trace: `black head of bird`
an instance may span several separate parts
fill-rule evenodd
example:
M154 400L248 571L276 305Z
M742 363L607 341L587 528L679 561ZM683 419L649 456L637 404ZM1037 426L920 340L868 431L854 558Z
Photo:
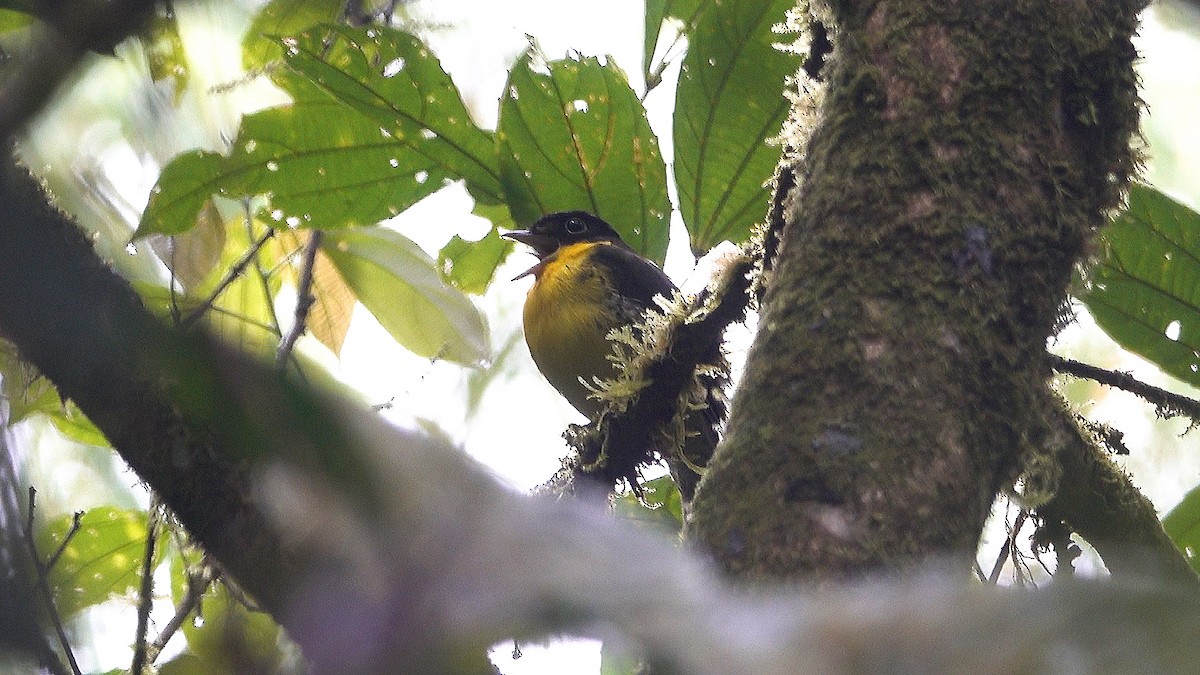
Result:
M530 246L541 259L554 253L559 247L582 242L607 242L629 250L629 247L609 224L599 217L585 211L569 211L548 214L539 219L527 230L518 230L506 233L505 237Z

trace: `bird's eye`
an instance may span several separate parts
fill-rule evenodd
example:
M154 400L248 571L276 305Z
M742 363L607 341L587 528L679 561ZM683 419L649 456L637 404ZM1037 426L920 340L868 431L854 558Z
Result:
M565 227L566 232L570 234L580 234L586 231L587 225L579 218L572 217L566 220Z

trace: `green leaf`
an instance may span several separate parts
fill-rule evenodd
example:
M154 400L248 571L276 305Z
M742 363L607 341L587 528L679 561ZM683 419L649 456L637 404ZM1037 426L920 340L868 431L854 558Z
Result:
M205 151L192 151L178 155L163 169L155 186L152 191L134 239L154 233L169 235L185 232L195 226L202 210L213 194L222 188L227 159L217 153Z
M1181 502L1168 513L1162 520L1164 530L1184 555L1194 570L1200 573L1200 487L1196 487L1187 493Z
M668 475L642 483L643 498L640 500L630 491L618 497L615 501L615 510L618 515L634 522L677 532L681 530L683 524L681 494L672 478Z
M499 203L501 196L493 136L473 123L457 89L436 58L420 40L406 33L385 27L353 28L341 26L323 26L293 38L284 38L287 65L322 89L375 123L415 155L435 162L446 175L464 179L469 192L477 200L489 203Z
M189 652L185 652L177 655L157 668L158 675L214 675L214 671L210 664L198 656Z
M69 402L64 406L60 406L58 410L48 413L50 420L56 429L66 437L76 442L95 447L107 448L112 446L107 438L73 402Z
M8 422L10 426L36 413L54 414L60 411L64 404L55 387L47 378L40 376L36 368L19 358L14 347L9 347L5 342L0 342L0 377L2 377L0 393L9 406Z
M243 39L243 65L246 70L256 70L282 58L284 52L275 36L293 35L318 24L332 23L338 20L346 7L346 0L270 0L255 16Z
M680 74L674 118L675 175L681 215L692 239L692 250L700 254L725 239L738 243L748 239L754 223L765 215L769 196L765 183L770 179L781 152L766 141L779 133L790 104L783 95L784 79L796 71L797 60L772 46L775 39L772 26L783 21L786 10L795 4L790 0L773 0L769 2L715 2L698 18Z
M669 18L679 19L683 25L682 29L685 33L691 30L702 7L709 4L700 0L645 0L645 35L643 61L643 74L648 81L655 69L653 58L663 23Z
M506 204L502 202L494 205L479 203L477 202L474 206L472 213L477 216L484 218L490 221L494 227L506 230L520 229L513 219L511 211Z
M170 78L174 81L174 102L178 104L187 88L189 74L187 54L175 14L164 10L155 11L146 30L144 41L147 60L152 79L156 82Z
M217 583L203 596L199 612L202 621L185 621L181 627L188 644L188 652L197 659L188 664L193 670L182 670L178 672L236 673L247 672L246 664L253 664L252 672L275 672L285 657L281 649L282 630L265 612L251 611L231 596L224 583Z
M1123 347L1150 360L1165 372L1193 386L1200 386L1200 214L1146 185L1136 185L1131 189L1128 207L1117 215L1101 235L1102 253L1099 263L1092 269L1086 291L1081 298L1101 328Z
M481 294L485 292L493 279L496 269L512 249L511 242L501 238L498 229L494 227L479 241L467 241L456 234L438 253L438 269L444 281L466 293Z
M70 616L85 608L105 601L112 597L133 592L138 587L147 534L147 517L145 511L119 509L112 506L101 506L89 510L81 517L79 529L70 539L49 575L58 611L64 616ZM61 544L72 526L72 516L65 515L52 520L38 534L38 550L45 562ZM162 555L160 547L155 556Z
M200 151L182 154L164 168L134 237L141 237L151 233L175 234L190 230L205 202L214 194L235 200L258 195L269 195L268 213L275 227L313 227L331 229L374 223L395 215L442 187L451 178L437 157L413 150L419 145L411 139L401 140L289 69L276 70L273 79L293 97L293 104L269 109L244 117L239 134L228 156Z
M361 302L399 343L420 356L445 359L467 365L478 365L488 357L489 342L486 325L481 314L467 297L441 280L433 260L413 242L398 233L385 228L356 228L327 233L322 242L322 248Z
M670 208L666 187L665 163L642 106L621 71L611 62L604 66L594 57L535 64L533 54L526 52L513 67L500 106L499 125L501 178L507 202L517 223L527 224L550 212L579 209L592 212L608 221L633 249L661 265L665 256Z
M208 199L195 217L195 226L185 233L169 237L151 238L150 245L166 267L173 273L173 277L186 289L194 288L209 275L220 261L226 238L226 222L213 200Z
M77 442L98 447L110 447L108 440L79 409L73 401L63 401L52 383L46 378L38 375L34 367L20 360L15 354L0 346L0 376L3 388L0 392L7 404L9 411L7 421L10 426L32 415L44 414L61 434Z
M251 611L230 596L224 583L214 582L204 593L196 610L180 625L188 645L186 653L162 666L162 672L173 672L185 675L192 673L231 673L245 672L247 663L254 663L254 672L280 672L277 667L284 657L280 648L282 634L277 624L265 613ZM203 551L190 543L180 547L171 542L169 560L172 603L180 605L188 593L188 576L202 565Z

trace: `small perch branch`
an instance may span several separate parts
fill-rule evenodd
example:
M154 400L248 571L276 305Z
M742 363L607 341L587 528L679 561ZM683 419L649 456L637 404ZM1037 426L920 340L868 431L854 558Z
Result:
M671 344L661 351L661 355L645 367L642 377L648 383L623 413L607 412L593 426L594 434L587 431L576 436L580 439L578 462L565 467L547 484L555 491L570 492L586 482L599 482L608 493L622 477L635 487L638 467L652 461L658 431L673 419L680 394L691 381L697 367L718 353L725 329L745 314L750 298L752 259L746 258L725 272L724 285L712 292L718 295L717 303L703 319L690 323L682 323L675 328ZM708 295L701 294L694 306L703 306Z
M1165 390L1140 381L1128 373L1108 370L1055 355L1048 354L1050 365L1055 371L1091 380L1132 393L1155 405L1163 417L1185 416L1200 422L1200 401Z
M53 594L48 582L48 567L41 562L37 549L33 531L34 515L36 503L36 489L30 485L28 493L28 515L23 534L36 571L38 589L44 599L51 622L54 627L61 646L67 658L71 671L75 675L82 675L80 668L75 658L54 600Z
M189 328L209 310L220 296L236 279L242 275L247 267L257 256L263 245L275 235L276 230L272 228L266 230L228 271L211 294L206 299L202 304L186 316L180 324L182 328Z
M147 646L146 639L150 613L153 603L153 566L158 530L160 523L160 512L157 504L151 503L147 526L147 537L141 571L134 654L130 671L132 675L142 675L147 663Z
M153 663L173 636L182 626L187 617L195 610L213 578L211 568L206 564L202 564L198 570L187 573L187 584L186 595L176 608L175 613L149 647L147 653L147 662Z
M276 366L281 369L285 366L297 340L306 331L306 323L309 312L315 302L315 298L312 293L313 275L317 253L321 245L322 233L318 230L313 230L309 235L305 248L297 291L297 304L295 310L294 323L280 344L276 357Z
M84 513L83 511L76 511L73 515L72 525L57 549L51 556L45 564L45 568L48 573L56 564L69 543L81 527L81 519Z
M1164 531L1153 504L1133 485L1128 476L1099 449L1078 426L1061 401L1048 395L1046 406L1057 406L1052 417L1056 456L1061 468L1062 478L1052 499L1037 509L1038 516L1045 520L1064 522L1094 547L1113 576L1156 576L1193 587L1200 585L1200 579L1174 543Z

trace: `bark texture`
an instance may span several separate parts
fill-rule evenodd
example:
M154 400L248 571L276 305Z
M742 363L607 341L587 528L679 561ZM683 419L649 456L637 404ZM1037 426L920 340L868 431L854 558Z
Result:
M272 427L288 422L278 406L263 406L264 388L278 382L260 376L261 366L200 336L171 331L152 317L128 283L105 265L79 227L49 204L36 181L6 153L0 163L0 242L0 334L17 345L21 355L52 381L63 398L73 400L105 434L124 460L165 500L189 531L267 607L282 615L293 583L304 576L306 557L284 543L256 503L253 461L294 440L280 437Z
M729 571L750 577L797 578L852 575L939 555L970 561L997 490L1014 479L1023 451L1049 434L1054 411L1041 408L1048 371L1043 348L1061 313L1071 270L1137 164L1132 146L1139 110L1130 40L1142 2L959 2L834 2L826 15L834 48L820 74L827 87L817 126L792 169L797 183L763 306L759 331L734 403L726 439L698 490L691 532Z

